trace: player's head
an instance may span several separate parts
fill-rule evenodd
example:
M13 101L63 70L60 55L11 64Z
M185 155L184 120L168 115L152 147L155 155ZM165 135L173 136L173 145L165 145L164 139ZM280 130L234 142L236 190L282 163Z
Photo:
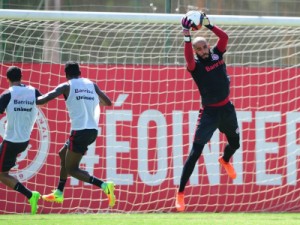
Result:
M73 61L70 61L65 64L65 72L67 79L75 78L80 76L81 75L81 71L80 70L79 65L78 63Z
M195 52L198 57L199 58L203 59L207 59L209 58L209 54L210 50L209 49L209 45L207 41L204 37L196 37L192 42L193 48Z
M8 68L6 73L7 79L11 82L20 82L22 77L22 73L20 68L16 66L12 66Z

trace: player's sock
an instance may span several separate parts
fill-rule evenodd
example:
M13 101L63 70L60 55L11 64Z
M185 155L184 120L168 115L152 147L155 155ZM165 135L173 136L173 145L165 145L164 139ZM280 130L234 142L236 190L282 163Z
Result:
M15 190L24 195L29 199L32 197L32 192L24 186L24 185L19 182L15 185L14 190Z
M232 149L229 144L227 144L224 149L224 153L223 158L225 162L229 162L230 159L236 151L237 150Z
M31 214L34 214L32 215L36 214L38 207L38 201L40 198L40 193L35 191L32 191L32 195L30 199L28 200L31 206Z
M62 193L64 190L64 189L67 179L60 179L59 182L57 189L61 191Z
M89 181L89 183L97 186L100 188L103 187L101 186L104 182L97 178L93 176L90 176Z
M109 201L109 205L110 207L114 207L116 199L115 197L114 190L115 190L114 183L112 182L106 182L102 183L101 187L105 193L106 194L107 194Z

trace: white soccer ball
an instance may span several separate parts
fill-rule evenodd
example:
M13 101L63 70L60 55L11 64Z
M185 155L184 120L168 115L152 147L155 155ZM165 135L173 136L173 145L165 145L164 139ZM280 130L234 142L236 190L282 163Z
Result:
M203 20L203 15L201 11L190 11L186 13L187 18L193 21L194 25L193 23L192 30L197 30L201 29Z

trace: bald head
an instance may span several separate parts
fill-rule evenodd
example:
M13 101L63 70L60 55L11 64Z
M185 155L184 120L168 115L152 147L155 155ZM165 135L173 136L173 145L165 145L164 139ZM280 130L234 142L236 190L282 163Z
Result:
M208 44L207 40L203 37L197 37L193 39L192 44L194 48L196 44L199 43Z

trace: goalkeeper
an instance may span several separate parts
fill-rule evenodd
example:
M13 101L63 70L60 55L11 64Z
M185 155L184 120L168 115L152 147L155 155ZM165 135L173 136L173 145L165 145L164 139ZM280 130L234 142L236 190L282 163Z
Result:
M36 214L38 207L38 201L40 197L40 193L36 191L32 191L27 188L16 178L8 173L15 165L18 155L25 151L29 143L30 135L34 126L37 116L36 98L42 94L39 91L33 87L24 85L21 81L22 77L22 72L20 68L15 66L12 66L7 69L6 75L10 86L0 97L0 114L6 112L7 121L4 132L3 141L0 145L0 181L4 184L27 197L31 207L31 214Z
M194 169L195 165L202 153L204 146L211 138L216 129L225 134L227 139L228 143L225 147L223 155L219 158L219 162L224 168L231 179L236 179L236 173L229 161L235 152L240 146L240 139L237 118L235 108L229 99L230 87L230 81L226 70L226 66L223 59L223 55L226 51L228 40L228 35L221 29L211 23L206 15L202 12L203 25L215 34L218 38L216 45L211 48L205 38L201 37L196 37L191 41L190 28L194 26L193 22L185 16L182 20L183 33L184 37L184 53L188 71L191 75L199 90L202 101L202 108L199 112L199 116L191 151L184 165L176 198L176 207L178 211L185 211L184 194L184 189Z
M71 135L62 148L59 153L61 161L60 175L60 179L56 190L47 195L43 195L42 197L45 201L62 203L64 199L63 194L64 189L68 176L69 175L80 180L97 186L103 190L108 197L109 201L109 206L112 207L115 205L114 182L105 182L91 175L86 171L79 168L81 159L88 149L88 146L94 142L98 134L98 121L100 110L99 105L109 106L112 104L110 99L105 95L95 83L86 78L82 78L78 62L66 62L65 69L66 78L68 81L59 85L52 91L38 98L37 104L44 104L62 94L65 99L71 122Z

